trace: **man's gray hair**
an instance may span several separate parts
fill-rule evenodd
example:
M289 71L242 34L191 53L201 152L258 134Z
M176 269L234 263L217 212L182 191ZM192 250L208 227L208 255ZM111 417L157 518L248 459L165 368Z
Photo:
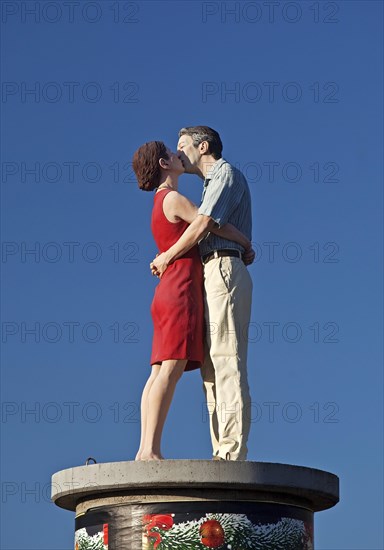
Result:
M211 128L206 126L196 126L194 127L188 127L182 128L179 132L179 137L186 135L190 136L192 139L194 147L196 147L204 141L207 141L209 145L209 152L216 160L221 158L223 148L221 139L219 133Z

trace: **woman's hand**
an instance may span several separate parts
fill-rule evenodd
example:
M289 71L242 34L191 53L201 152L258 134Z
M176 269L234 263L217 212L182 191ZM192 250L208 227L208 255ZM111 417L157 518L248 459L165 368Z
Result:
M157 278L161 278L164 273L169 265L169 262L166 251L165 253L157 254L154 260L150 263L150 267L152 274L153 275L159 277Z

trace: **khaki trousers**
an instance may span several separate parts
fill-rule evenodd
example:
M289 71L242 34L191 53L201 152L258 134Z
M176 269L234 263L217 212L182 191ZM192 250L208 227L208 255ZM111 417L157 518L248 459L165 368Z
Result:
M206 332L206 351L204 364L201 370L209 415L213 455L225 459L229 452L231 460L245 460L247 456L247 443L250 427L250 398L247 374L247 359L248 333L251 311L252 290L253 286L248 270L240 258L232 257L213 258L204 265L204 289Z

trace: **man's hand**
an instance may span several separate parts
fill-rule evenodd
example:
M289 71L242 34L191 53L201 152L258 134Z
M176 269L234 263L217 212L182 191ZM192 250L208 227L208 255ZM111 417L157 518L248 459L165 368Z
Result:
M252 264L255 258L256 254L252 247L252 245L250 248L246 249L242 256L242 259L245 265L249 265Z
M166 270L169 264L168 257L167 259L167 254L164 252L165 253L157 254L155 259L150 263L150 268L153 275L158 277L160 279Z

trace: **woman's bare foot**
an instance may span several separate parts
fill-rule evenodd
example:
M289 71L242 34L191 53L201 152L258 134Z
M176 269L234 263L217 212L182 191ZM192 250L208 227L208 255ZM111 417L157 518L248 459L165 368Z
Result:
M143 461L158 460L164 460L164 458L161 454L151 453L142 453L139 459L137 459Z

